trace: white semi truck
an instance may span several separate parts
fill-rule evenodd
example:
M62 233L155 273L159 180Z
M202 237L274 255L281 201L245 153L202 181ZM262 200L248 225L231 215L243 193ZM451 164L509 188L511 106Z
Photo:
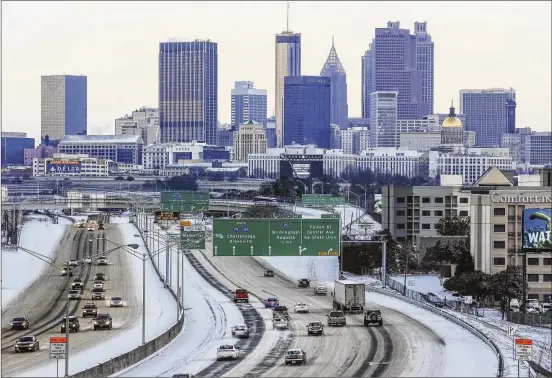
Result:
M361 313L364 311L365 303L365 286L364 284L349 280L336 280L333 295L333 308L348 313Z

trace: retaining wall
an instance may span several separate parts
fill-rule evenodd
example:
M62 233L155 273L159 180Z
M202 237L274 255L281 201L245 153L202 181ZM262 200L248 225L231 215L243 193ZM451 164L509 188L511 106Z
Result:
M179 320L168 330L156 338L128 352L96 366L72 375L70 377L84 378L107 377L115 373L139 362L154 353L168 344L181 332L185 319L184 315L181 308ZM147 247L141 229L139 231L151 261L153 262L151 252ZM169 291L179 306L180 306L177 296L170 287L165 286ZM156 265L152 263L160 280L164 281Z

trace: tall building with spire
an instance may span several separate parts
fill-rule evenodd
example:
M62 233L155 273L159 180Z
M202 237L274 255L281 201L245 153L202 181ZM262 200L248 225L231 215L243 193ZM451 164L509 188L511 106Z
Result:
M321 71L320 76L328 77L331 79L330 106L330 123L345 128L348 122L347 86L346 73L343 66L340 61L335 48L334 38L332 35L332 45L327 59Z
M287 8L287 13L286 30L276 35L275 44L275 111L276 123L275 125L278 148L283 146L284 114L284 78L287 76L301 76L301 34L290 31L289 26L289 2Z

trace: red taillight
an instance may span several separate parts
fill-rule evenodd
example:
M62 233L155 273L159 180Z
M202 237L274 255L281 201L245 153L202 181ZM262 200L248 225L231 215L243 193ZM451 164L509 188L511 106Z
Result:
M237 350L235 349L231 350L234 352Z

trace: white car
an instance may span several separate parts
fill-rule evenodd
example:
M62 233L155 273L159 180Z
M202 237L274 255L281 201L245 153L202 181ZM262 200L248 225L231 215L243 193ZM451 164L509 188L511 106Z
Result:
M273 319L273 329L289 329L289 324L288 320L281 318L275 318L277 319Z
M81 298L81 296L80 291L76 290L69 290L68 298L71 300L72 299L77 299L77 300Z
M97 263L99 265L108 265L108 261L106 257L99 257Z
M96 280L93 284L93 288L103 288L104 286L103 282L97 281Z
M78 261L75 259L70 259L69 262L69 266L78 266Z
M232 336L242 338L249 338L249 331L247 325L243 324L239 324L232 326L231 330L232 334Z
M228 345L230 344L226 345L222 345L217 348L217 361L219 361L227 359L232 359L236 360L240 357L239 353L239 349L234 345Z
M297 313L309 313L309 308L307 304L306 303L300 302L301 303L296 303L294 307L294 312Z
M92 262L92 261L91 257L85 257L83 261L84 261L85 264L91 264Z
M112 297L110 301L110 307L123 307L123 301L121 297Z

